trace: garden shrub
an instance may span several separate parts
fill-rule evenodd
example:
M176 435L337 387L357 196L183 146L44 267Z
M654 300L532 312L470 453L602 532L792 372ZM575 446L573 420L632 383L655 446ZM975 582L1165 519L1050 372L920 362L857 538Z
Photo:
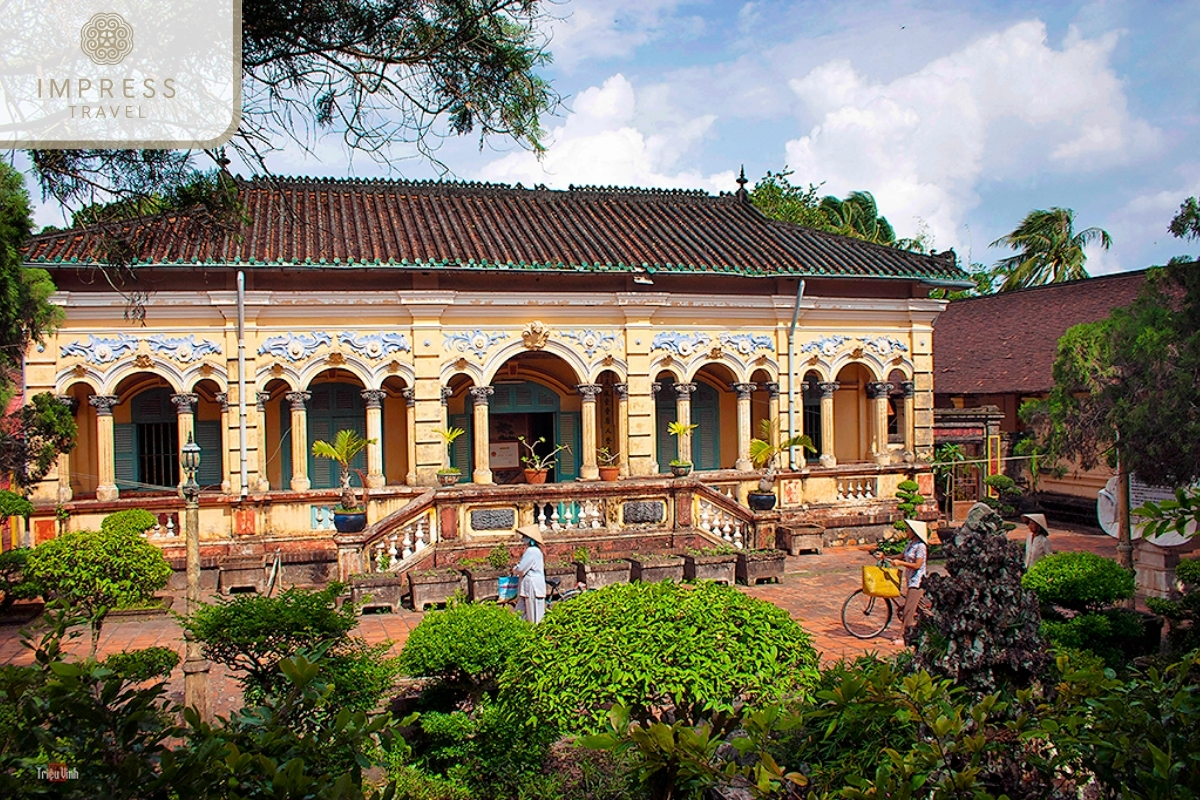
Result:
M1176 600L1157 598L1146 598L1146 604L1151 611L1167 622L1168 630L1165 639L1166 652L1177 656L1200 647L1200 558L1180 559L1176 567L1176 578L1183 591L1182 596Z
M928 575L924 583L932 608L932 616L915 627L916 665L936 675L949 678L979 696L1008 686L1021 687L1030 685L1049 663L1044 641L1039 633L1040 615L1036 596L1022 587L1023 557L1020 547L1005 537L1002 518L983 503L975 503L952 542L944 542L947 575Z
M997 491L999 497L993 498L985 495L981 500L1003 517L1009 517L1016 513L1023 492L1013 479L1005 475L996 474L987 476L983 480L984 485Z
M1118 670L1135 658L1157 650L1156 632L1152 630L1149 638L1144 616L1132 610L1121 608L1113 608L1094 612L1082 613L1064 620L1047 619L1042 622L1041 632L1050 644L1056 647L1090 652L1102 660L1107 667Z
M897 506L903 518L893 523L893 528L907 537L908 533L908 528L904 521L906 519L916 519L920 506L927 499L919 493L919 486L915 481L905 480L898 484L896 492L898 502Z
M1135 588L1134 573L1119 566L1115 561L1085 551L1057 553L1044 557L1031 567L1022 580L1022 585L1036 594L1040 602L1046 606L1058 606L1080 612L1103 609L1122 599L1133 597Z
M181 660L179 654L170 648L156 647L110 654L103 662L104 666L112 670L124 680L135 683L146 681L156 678L167 678Z
M28 499L7 489L0 489L0 521L13 516L26 517L34 513L34 506Z
M101 522L101 531L106 533L117 532L124 532L136 534L141 534L155 527L158 523L157 517L145 509L127 509L107 515Z
M517 720L564 732L594 731L604 727L609 707L622 703L634 719L668 716L691 719L708 709L728 710L741 703L757 704L806 696L817 679L817 656L806 633L782 609L725 586L702 582L692 589L665 582L615 585L584 593L570 602L557 605L534 630L529 643L511 658L500 680L500 698Z
M474 603L452 602L445 610L429 612L411 633L400 656L401 669L408 675L434 678L451 694L450 703L455 703L467 696L478 698L482 692L494 692L497 679L508 657L521 648L532 633L532 627L506 607L493 603Z
M172 570L159 549L130 529L110 526L110 530L69 532L38 545L28 556L27 570L47 594L64 600L85 613L92 627L92 654L94 654L104 616L113 608L149 601L154 593L166 585Z
M41 586L29 577L27 567L28 555L32 551L28 548L15 548L0 553L0 592L3 596L0 600L0 608L8 608L17 600L31 600L41 595Z

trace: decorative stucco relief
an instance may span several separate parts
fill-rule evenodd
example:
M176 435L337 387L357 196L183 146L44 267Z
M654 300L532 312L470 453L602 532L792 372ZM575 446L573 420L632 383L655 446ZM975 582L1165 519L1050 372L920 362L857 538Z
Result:
M220 344L209 339L197 340L195 334L183 337L172 338L162 334L158 334L148 337L149 348L157 354L166 356L182 363L190 363L199 359L205 355L214 354L219 355L222 351Z
M71 344L62 346L60 352L60 359L75 356L84 358L90 363L104 364L109 363L127 354L131 354L137 349L139 341L136 337L120 334L110 337L98 337L90 333L86 343L78 340Z
M509 338L508 334L501 332L487 332L477 329L473 331L443 332L444 338L444 350L463 353L470 352L482 360L486 355L489 348L499 341Z
M588 329L586 330L565 331L560 334L562 338L577 342L589 358L593 357L597 350L611 351L612 344L617 340L616 334L610 332Z
M339 342L359 354L370 359L379 359L396 352L411 352L411 346L403 333L391 332L364 334L345 331L339 335Z
M890 337L878 336L876 337L863 337L862 340L866 346L882 356L887 356L897 352L908 352L908 347L897 339Z
M740 355L745 356L751 355L758 350L774 351L774 341L769 335L759 335L744 333L737 334L727 333L722 333L719 337L722 346L736 350Z
M689 357L712 342L711 336L703 333L682 333L671 331L656 334L651 345L651 350L665 350L682 357Z
M850 337L833 335L814 340L802 346L799 351L823 355L827 357L834 355L841 346L846 342L850 340Z
M856 340L862 342L863 346L882 356L908 351L908 347L896 338L884 336L866 337L854 337L834 335L830 335L811 341L800 348L800 352L809 352L827 357L833 356L845 343Z
M291 363L312 357L320 346L332 346L332 339L328 333L321 331L315 331L311 335L290 333L268 338L263 342L258 351L259 355L271 355L287 358Z

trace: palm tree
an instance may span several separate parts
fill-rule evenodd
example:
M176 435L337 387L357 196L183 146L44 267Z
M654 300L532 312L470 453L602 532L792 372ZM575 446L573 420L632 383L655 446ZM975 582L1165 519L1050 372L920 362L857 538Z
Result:
M337 432L332 443L321 440L313 442L311 450L313 455L335 461L340 467L340 483L342 491L341 508L347 511L358 511L359 504L351 485L351 469L358 473L365 488L366 484L362 471L353 467L352 462L357 455L369 446L376 443L377 439L364 439L353 429L342 429Z
M1090 227L1078 233L1074 232L1074 210L1054 207L1047 210L1032 210L1013 231L991 243L990 247L1007 247L1015 251L1016 255L1000 260L996 265L997 274L1005 276L1000 292L1027 287L1087 278L1085 246L1097 241L1105 251L1111 247L1111 238L1105 230L1097 227Z
M871 193L863 191L853 191L844 200L831 195L822 198L818 207L825 217L827 222L837 233L879 244L891 246L897 242L894 230L886 218L880 215L875 199Z

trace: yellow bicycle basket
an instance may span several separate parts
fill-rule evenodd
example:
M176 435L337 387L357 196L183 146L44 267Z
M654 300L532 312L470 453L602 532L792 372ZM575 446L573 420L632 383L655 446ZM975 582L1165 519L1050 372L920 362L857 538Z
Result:
M900 569L891 567L869 566L862 566L862 589L865 594L880 597L897 597L901 595L901 584Z

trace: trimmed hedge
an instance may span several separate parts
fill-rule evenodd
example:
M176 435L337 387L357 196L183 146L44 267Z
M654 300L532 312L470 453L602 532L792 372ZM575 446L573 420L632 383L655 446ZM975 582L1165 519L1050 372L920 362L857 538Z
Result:
M1135 590L1135 580L1132 572L1121 567L1114 561L1089 552L1065 552L1052 554L1038 561L1023 577L1022 585L1036 594L1043 605L1059 606L1080 612L1103 609L1120 600L1132 597Z

